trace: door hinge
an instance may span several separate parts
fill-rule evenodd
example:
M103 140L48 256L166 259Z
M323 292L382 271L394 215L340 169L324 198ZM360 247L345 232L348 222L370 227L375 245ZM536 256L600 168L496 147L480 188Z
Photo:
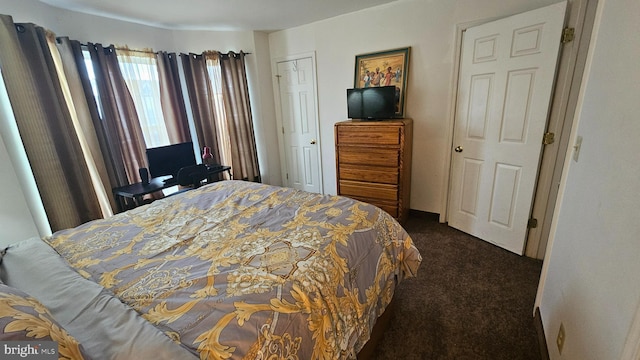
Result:
M532 218L530 219L529 219L527 224L527 228L536 228L538 224L538 223L537 219L533 218Z
M563 29L561 41L562 44L565 44L574 40L575 34L575 28L573 28L567 27Z
M287 172L286 175L286 180L289 180L289 177Z
M543 139L543 144L545 145L549 145L554 143L555 139L555 134L551 132L548 132L544 134Z
M282 134L285 134L285 129L283 125L281 128Z

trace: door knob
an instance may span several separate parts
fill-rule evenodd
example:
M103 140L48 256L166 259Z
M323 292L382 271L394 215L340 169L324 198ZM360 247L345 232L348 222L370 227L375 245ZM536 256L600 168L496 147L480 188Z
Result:
M312 145L316 144L316 140L314 139L313 138L310 142L311 146Z
M462 146L457 146L454 150L454 151L459 153L463 151L463 150Z

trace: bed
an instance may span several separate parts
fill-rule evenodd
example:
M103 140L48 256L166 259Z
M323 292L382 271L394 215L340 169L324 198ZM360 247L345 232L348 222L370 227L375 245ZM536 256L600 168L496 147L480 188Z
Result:
M5 249L0 268L0 277L6 289L13 289L39 305L55 322L61 358L136 359L338 359L355 358L369 340L376 321L391 303L395 289L402 280L416 275L421 257L408 234L391 216L374 206L339 196L327 196L256 183L230 180L214 183L139 207L106 219L96 220L71 229L60 231L45 239L27 239ZM27 333L17 320L0 313L0 325L4 334ZM11 302L2 308L25 310ZM0 305L4 298L0 287Z

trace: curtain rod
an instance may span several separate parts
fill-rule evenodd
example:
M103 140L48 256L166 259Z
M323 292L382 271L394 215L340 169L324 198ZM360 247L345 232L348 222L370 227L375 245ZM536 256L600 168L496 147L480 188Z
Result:
M158 52L156 51L149 51L133 49L117 47L114 46L115 50L129 51L133 52L148 53L158 54ZM90 44L84 43L80 43L81 46L88 47L89 45ZM217 51L219 52L221 56L228 56L228 53L224 53ZM245 54L245 55L249 55L253 53L247 52L242 52L242 50L239 51ZM109 46L104 49L111 47ZM230 51L228 52L232 52L234 51ZM179 54L183 54L185 53L181 53Z

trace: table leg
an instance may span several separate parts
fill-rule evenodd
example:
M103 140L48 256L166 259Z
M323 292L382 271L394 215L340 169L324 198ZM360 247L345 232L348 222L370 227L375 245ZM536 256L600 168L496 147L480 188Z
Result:
M134 198L134 202L136 207L139 206L141 206L143 203L143 196L135 196Z

